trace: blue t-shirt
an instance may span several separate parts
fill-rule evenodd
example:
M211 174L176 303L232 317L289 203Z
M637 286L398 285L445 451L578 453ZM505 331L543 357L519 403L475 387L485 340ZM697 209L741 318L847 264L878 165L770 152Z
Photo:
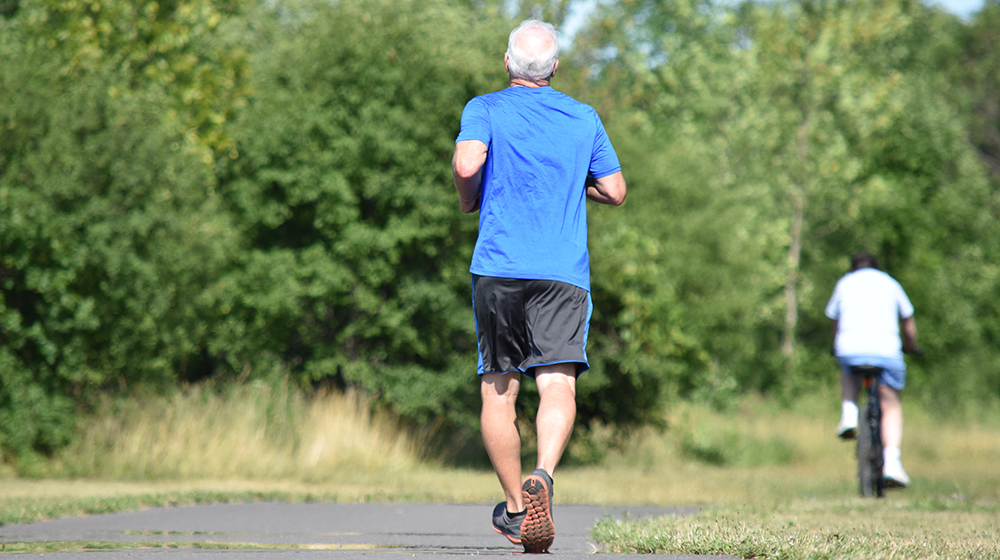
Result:
M556 280L590 290L589 252L587 246L586 191L585 180L589 174L598 179L620 171L620 164L599 117L593 108L547 86L538 88L514 87L475 97L464 108L458 141L478 140L489 146L481 185L479 233L470 270L475 275L534 280Z

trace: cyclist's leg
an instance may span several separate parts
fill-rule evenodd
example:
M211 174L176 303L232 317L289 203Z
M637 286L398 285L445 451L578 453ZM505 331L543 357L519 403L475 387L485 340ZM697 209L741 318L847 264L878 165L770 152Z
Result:
M858 426L859 410L857 405L862 383L860 376L851 374L845 365L842 371L841 379L842 395L842 412L841 419L837 428L837 435L843 439L849 439L853 438Z
M903 432L903 419L900 395L899 391L883 384L879 385L882 407L882 436L884 444L883 452L884 462L883 471L886 483L890 487L905 487L910 485L910 479L902 465L900 448Z
M858 375L854 375L846 372L842 372L841 378L842 396L843 400L848 402L857 403L861 387L861 377Z
M899 450L902 441L903 433L903 416L901 402L901 391L905 388L906 376L906 369L905 364L901 358L896 360L890 360L880 365L884 367L879 386L882 411L882 435L884 448Z
M882 438L884 447L889 448L900 448L903 434L903 418L901 402L901 392L894 389L884 384L879 384L879 391L882 413Z

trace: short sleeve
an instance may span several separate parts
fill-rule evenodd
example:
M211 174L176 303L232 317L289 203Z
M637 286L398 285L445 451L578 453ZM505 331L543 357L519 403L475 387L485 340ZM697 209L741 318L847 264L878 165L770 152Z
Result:
M601 178L612 174L621 170L620 163L604 127L595 110L594 115L597 127L594 144L589 170L590 175L596 178Z
M900 318L905 319L912 317L914 313L914 309L911 303L901 285L896 281L897 297L897 302Z
M841 282L839 280L825 309L825 315L828 319L835 320L839 319Z
M492 136L492 128L490 122L489 114L484 101L481 97L476 97L469 101L464 108L461 119L461 129L456 141L457 142L468 140L478 140L489 146Z

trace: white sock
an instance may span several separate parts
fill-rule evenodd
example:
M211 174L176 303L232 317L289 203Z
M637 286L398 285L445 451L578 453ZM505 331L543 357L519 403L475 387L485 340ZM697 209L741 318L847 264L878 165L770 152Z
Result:
M885 447L883 451L883 457L884 463L896 462L896 463L900 462L901 452L900 448L896 447Z
M842 403L842 419L851 419L856 421L858 417L859 411L858 407L856 403L845 399Z

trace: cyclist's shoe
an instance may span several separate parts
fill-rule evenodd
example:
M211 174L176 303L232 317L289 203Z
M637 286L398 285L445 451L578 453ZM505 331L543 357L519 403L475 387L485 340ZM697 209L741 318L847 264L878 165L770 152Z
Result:
M899 461L887 461L883 468L883 474L887 487L894 488L904 488L910 485L910 480Z
M855 438L857 434L857 418L852 419L849 417L845 418L843 416L837 428L837 436L844 440L850 440Z
M520 535L521 543L527 553L542 553L547 552L554 539L555 530L551 512L552 480L548 473L542 469L536 469L527 477L522 486L522 496L526 509L526 515L520 527Z
M494 530L505 537L513 544L521 544L520 531L521 533L521 525L526 515L526 510L515 514L511 514L507 511L506 502L502 502L494 508L492 519L492 525Z

